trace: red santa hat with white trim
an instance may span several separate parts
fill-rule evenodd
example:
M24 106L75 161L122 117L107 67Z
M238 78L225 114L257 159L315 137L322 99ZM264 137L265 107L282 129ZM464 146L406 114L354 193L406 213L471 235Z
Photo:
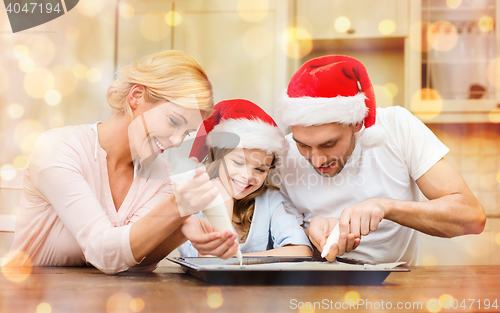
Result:
M200 162L208 155L210 147L232 149L236 148L257 149L262 150L268 153L273 153L277 156L284 156L287 148L287 144L283 134L279 129L274 120L261 108L252 102L241 99L230 100L222 101L215 105L213 114L203 122L199 129L191 150L190 157L197 157Z
M356 59L347 56L337 55L330 55L313 59L303 64L293 76L288 86L287 93L280 106L282 124L286 127L291 126L309 126L336 123L348 125L364 122L363 143L368 146L380 143L386 134L383 128L375 125L376 119L376 106L374 90L364 65Z

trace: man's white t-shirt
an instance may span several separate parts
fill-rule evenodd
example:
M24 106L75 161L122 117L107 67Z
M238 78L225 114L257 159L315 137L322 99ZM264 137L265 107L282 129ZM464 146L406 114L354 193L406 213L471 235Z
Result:
M344 209L371 198L383 198L412 201L418 201L419 195L418 188L415 182L444 156L449 150L425 125L404 108L397 107L378 108L376 125L381 126L387 133L383 143L374 147L365 147L358 143L342 171L334 177L324 177L319 175L312 166L299 152L291 133L286 137L290 147L288 155L279 169L281 182L280 186L286 210L297 218L299 224L306 228L313 217L320 216L339 218ZM418 253L418 232L414 230L384 219L376 231L362 237L360 246L344 256L352 258L380 263L402 261L410 265L416 264ZM365 129L360 130L360 139Z

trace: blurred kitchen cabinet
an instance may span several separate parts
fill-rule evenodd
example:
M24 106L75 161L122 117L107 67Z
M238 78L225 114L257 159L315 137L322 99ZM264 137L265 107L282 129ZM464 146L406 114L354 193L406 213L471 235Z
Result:
M175 2L175 11L180 14L180 23L174 28L173 49L182 50L192 55L205 69L213 85L215 101L234 98L242 98L250 100L256 103L276 118L276 104L279 97L285 90L287 82L286 72L287 58L281 44L287 25L288 1L271 1L267 2L220 0L185 0Z
M500 63L498 65L500 37L496 27L500 10L497 0L487 0L448 2L444 0L411 0L410 28L406 61L407 98L408 109L423 121L427 123L500 122Z
M307 38L307 33L298 33L298 39L331 39L354 38L399 37L408 35L408 0L403 0L297 0L296 5L296 26L307 31L311 38Z
M173 1L131 0L125 1L119 1L119 11L117 25L117 56L116 54L117 69L119 70L124 66L130 64L144 56L164 50L168 50L172 48L172 26L165 21L166 14L173 9Z

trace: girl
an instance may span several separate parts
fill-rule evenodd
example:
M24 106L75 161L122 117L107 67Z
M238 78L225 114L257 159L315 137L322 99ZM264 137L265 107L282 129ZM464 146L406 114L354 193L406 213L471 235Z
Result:
M268 255L281 256L311 256L312 248L306 235L293 216L286 213L283 204L283 200L276 188L271 184L272 172L277 163L284 155L286 148L286 141L273 119L254 103L246 100L229 100L218 103L212 116L204 122L193 145L191 155L201 160L206 158L207 173L218 188L225 200L232 223L238 235L241 250L245 255L262 256ZM213 242L189 241L179 248L181 255L189 257L195 257L213 253ZM202 213L196 216L204 217Z
M112 274L131 269L153 270L158 262L186 240L185 234L197 235L199 228L192 220L179 215L178 205L200 209L219 192L201 166L197 171L195 179L174 197L166 173L166 164L157 156L165 150L180 145L186 135L197 129L199 125L213 110L212 87L204 70L190 55L177 51L168 51L149 56L123 69L122 76L109 87L107 97L108 103L114 110L114 114L105 122L88 125L69 126L48 131L39 138L31 154L25 172L23 193L16 224L16 230L8 265L59 266L83 266L91 264L103 272ZM235 235L226 237L229 246L234 245ZM231 248L228 253L234 253L237 248Z

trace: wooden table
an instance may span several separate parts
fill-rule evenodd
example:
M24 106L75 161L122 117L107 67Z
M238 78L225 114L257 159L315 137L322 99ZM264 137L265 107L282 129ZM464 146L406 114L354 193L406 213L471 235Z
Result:
M182 273L179 267L159 267L154 273L124 273L117 275L106 275L93 268L33 268L29 276L16 270L4 268L0 277L0 312L20 313L25 312L42 313L73 312L240 312L328 312L327 307L335 310L335 306L345 312L438 312L437 302L431 302L430 311L427 307L429 299L445 298L445 294L452 296L456 301L449 301L450 309L441 308L440 312L500 312L500 266L459 266L411 267L411 272L391 273L382 285L376 286L226 286L217 287L208 286L195 278ZM344 304L346 297L354 303L359 300L359 306L346 307L348 301ZM490 310L483 307L487 298L490 302ZM492 308L491 304L497 299L498 308ZM305 310L314 306L316 301L316 310ZM393 309L388 309L388 301ZM24 276L25 280L16 282ZM452 309L453 302L457 310Z

